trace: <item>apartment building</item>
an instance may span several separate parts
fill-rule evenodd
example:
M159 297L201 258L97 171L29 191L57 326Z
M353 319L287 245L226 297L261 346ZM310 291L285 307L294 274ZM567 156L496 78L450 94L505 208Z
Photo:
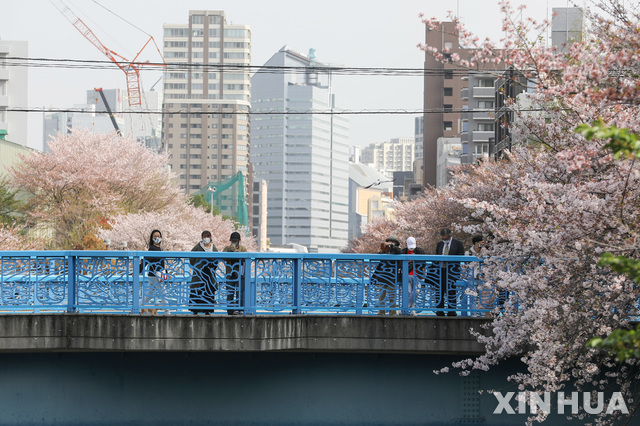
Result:
M163 118L163 138L170 155L170 166L177 177L178 183L189 195L217 182L230 178L241 172L245 175L250 175L249 154L251 83L249 68L251 57L251 32L249 26L228 23L224 11L208 10L191 10L186 24L164 24L163 53L168 66L164 83ZM222 214L230 213L222 210Z

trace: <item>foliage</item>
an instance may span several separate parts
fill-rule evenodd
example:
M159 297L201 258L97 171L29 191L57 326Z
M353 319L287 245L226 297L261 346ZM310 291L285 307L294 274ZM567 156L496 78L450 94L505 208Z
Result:
M616 358L620 363L632 358L640 359L640 324L638 324L635 329L629 330L615 330L605 338L596 337L591 339L588 345L594 348L603 349L615 355Z
M10 187L9 182L5 177L0 182L0 224L4 224L9 225L13 224L18 220L23 203L16 198L17 192Z
M106 248L105 244L104 244L103 240L99 239L95 234L86 234L82 240L81 245L76 247L76 249L81 250L105 250Z
M523 18L506 2L502 2L504 38L500 46L472 35L460 23L455 27L463 45L474 47L466 58L451 55L450 59L471 68L493 64L495 69L512 67L537 89L528 96L528 108L521 110L513 103L517 119L511 130L515 148L504 160L487 162L455 172L455 186L408 203L403 209L416 215L410 222L411 214L397 214L397 223L403 227L417 222L422 228L428 220L439 220L444 204L437 205L435 198L441 195L460 208L460 214L449 213L455 227L469 234L495 234L494 243L487 248L483 270L488 285L507 290L510 296L501 315L496 315L488 326L492 332L487 335L475 334L486 347L486 354L454 364L465 376L473 369L485 370L507 358L518 357L526 364L527 371L510 376L521 391L556 392L570 385L576 389L613 387L631 401L631 383L639 379L634 358L614 369L614 357L585 346L590 337L609 335L614 329L625 328L638 314L634 280L597 264L604 251L638 261L640 206L640 171L634 158L629 156L637 141L632 134L640 132L640 78L635 71L640 68L640 17L616 1L601 2L610 15L588 11L592 32L562 52L539 42L538 34L545 34L549 23ZM575 134L579 125L601 119L600 131ZM620 155L604 150L610 133L602 133L607 126L619 142L610 146ZM445 59L445 53L426 45L426 52ZM528 421L545 420L545 413L539 412ZM603 423L615 422L614 415L597 419ZM427 18L424 23L435 29L440 23ZM429 203L433 208L420 210Z
M205 212L211 212L211 205L203 194L197 194L190 196L190 201L193 205L193 206L202 208ZM220 209L216 206L213 206L213 215L220 215L221 213Z
M630 132L626 129L619 129L614 126L607 126L599 119L591 126L584 124L578 127L577 131L581 132L587 139L598 138L610 141L605 147L611 150L616 158L640 159L640 144L637 134ZM590 339L586 346L590 347L605 350L614 355L618 361L623 362L630 358L640 358L640 325L634 330L625 330L621 329L615 330L605 338L597 337ZM604 253L598 264L602 266L606 266L618 273L626 275L640 285L640 261L624 256L615 256L610 253ZM634 293L638 293L637 288Z
M631 132L627 129L620 129L613 125L608 127L602 120L598 120L592 124L594 125L582 124L575 129L590 141L594 138L600 139L609 140L608 144L603 147L609 149L613 152L616 159L624 158L631 159L640 159L640 141L637 134Z
M625 256L615 256L610 253L604 253L599 262L597 263L601 266L608 266L616 272L618 273L627 275L637 283L640 284L640 261L629 258Z
M118 214L158 210L186 202L176 185L171 183L172 174L168 171L166 155L156 153L133 139L119 137L114 133L107 135L95 135L85 131L76 131L69 135L60 135L49 144L51 153L34 152L22 157L22 162L11 170L15 185L30 195L28 212L34 222L47 224L55 230L54 248L62 249L80 246L86 235L93 234L110 218Z

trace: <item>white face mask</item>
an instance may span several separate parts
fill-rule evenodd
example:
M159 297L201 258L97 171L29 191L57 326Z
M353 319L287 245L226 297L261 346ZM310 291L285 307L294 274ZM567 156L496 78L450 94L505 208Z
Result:
M207 245L211 243L211 239L209 238L204 238L203 241L204 244Z
M156 244L160 244L162 240L163 239L159 237L155 237L154 239L153 237L153 242Z

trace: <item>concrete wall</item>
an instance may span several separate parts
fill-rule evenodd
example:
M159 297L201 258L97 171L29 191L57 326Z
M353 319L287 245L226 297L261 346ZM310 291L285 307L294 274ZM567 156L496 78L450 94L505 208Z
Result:
M438 318L347 316L316 316L300 315L244 317L175 315L165 316L67 314L29 314L25 315L0 315L0 352L75 351L301 351L426 353L435 354L480 354L484 349L469 332L469 328L479 329L483 319L475 318Z

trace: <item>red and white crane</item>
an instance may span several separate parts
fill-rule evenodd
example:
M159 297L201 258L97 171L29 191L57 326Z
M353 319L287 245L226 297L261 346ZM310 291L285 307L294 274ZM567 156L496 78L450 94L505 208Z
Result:
M140 70L142 66L148 65L166 67L166 63L158 46L153 37L148 34L149 38L133 59L129 60L121 55L105 46L96 35L64 2L51 0L51 2L79 32L124 72L126 77L129 106L141 105L142 101L140 78ZM150 43L153 43L162 61L161 63L137 62L137 60Z

